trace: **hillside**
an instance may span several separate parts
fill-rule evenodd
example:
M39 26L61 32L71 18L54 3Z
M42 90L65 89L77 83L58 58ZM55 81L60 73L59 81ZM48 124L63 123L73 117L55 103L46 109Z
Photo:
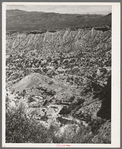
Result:
M30 12L18 10L7 10L6 13L6 18L7 32L28 32L33 30L40 31L44 31L42 32L48 31L52 31L52 32L63 29L70 28L73 30L75 30L79 28L89 28L96 27L107 28L107 29L111 27L111 14L105 16L101 15L93 15L85 14L87 15L71 14L64 14L52 13L34 12Z
M104 143L111 143L111 65L111 30L105 31L97 30L93 28L91 29L78 29L74 31L70 28L67 29L59 30L53 33L48 31L44 33L23 33L16 32L13 34L7 34L6 37L6 142L9 143ZM53 14L40 14L48 17ZM66 16L68 15L63 15L62 17ZM102 19L106 20L106 17ZM90 19L85 16L88 20Z

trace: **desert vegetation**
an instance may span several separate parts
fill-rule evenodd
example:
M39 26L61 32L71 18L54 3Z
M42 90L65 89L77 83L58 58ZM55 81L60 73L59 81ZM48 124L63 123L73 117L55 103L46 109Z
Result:
M6 35L6 142L9 143L111 143L111 65L111 30L104 31L93 28L80 28L73 30L71 28L55 30L54 32L47 31L43 32L14 32ZM104 114L103 111L107 111Z

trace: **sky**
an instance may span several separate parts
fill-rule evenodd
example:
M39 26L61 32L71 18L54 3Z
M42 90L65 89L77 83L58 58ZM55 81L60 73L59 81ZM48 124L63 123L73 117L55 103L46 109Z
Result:
M67 14L65 13L72 14L89 14L87 13L92 14L107 14L111 12L112 12L112 6L110 5L51 5L53 4L49 5L50 4L46 5L6 5L6 9L8 10L13 9L18 9L28 11L34 11L49 12L61 13L64 14L64 13Z

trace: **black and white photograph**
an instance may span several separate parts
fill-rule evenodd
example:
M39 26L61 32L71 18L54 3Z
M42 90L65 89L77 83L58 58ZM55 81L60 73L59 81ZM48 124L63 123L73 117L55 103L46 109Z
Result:
M4 147L37 147L68 147L120 147L120 78L119 58L120 50L119 23L120 3L66 3L26 2L4 2L2 9L2 28L3 32L2 37L2 41L3 45L2 50L2 82L3 80L2 89L2 111L3 109L2 117L3 123L2 142Z

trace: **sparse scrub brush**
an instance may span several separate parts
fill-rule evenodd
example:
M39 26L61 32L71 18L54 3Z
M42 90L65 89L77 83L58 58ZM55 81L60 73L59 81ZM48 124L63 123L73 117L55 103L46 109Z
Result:
M6 112L6 143L50 143L49 135L49 131L48 131L41 125L37 125L37 124L34 120L30 120L23 111L21 106L21 108L19 108L13 112Z

